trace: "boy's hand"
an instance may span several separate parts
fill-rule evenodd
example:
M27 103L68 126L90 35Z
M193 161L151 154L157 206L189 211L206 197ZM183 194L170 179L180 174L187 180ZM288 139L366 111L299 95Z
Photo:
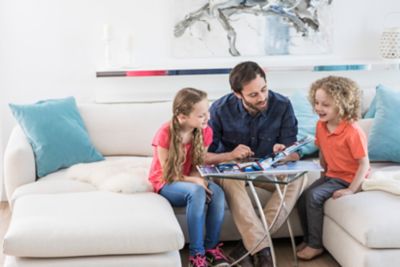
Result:
M334 192L332 196L333 199L335 199L339 198L343 196L354 194L354 193L351 189L347 188L343 189L341 189Z

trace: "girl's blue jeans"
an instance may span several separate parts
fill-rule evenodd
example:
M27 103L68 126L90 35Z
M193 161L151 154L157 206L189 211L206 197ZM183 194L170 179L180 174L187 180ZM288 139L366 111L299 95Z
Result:
M191 257L197 254L205 255L205 249L212 249L218 244L220 232L224 216L225 199L223 190L217 185L211 181L208 183L208 187L213 193L210 200L206 204L206 192L202 186L189 182L177 181L163 186L159 193L163 196L175 207L186 207L186 213L189 236L189 249ZM204 229L205 231L205 240L204 237Z

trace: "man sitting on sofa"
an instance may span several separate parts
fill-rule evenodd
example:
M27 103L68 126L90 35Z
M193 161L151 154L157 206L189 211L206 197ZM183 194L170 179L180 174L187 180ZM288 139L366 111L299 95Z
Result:
M266 77L265 73L259 65L253 62L243 62L234 67L229 76L230 85L233 92L222 97L213 103L210 109L210 124L214 132L213 143L209 146L209 151L213 156L212 161L215 163L245 158L251 156L262 157L281 150L295 142L297 133L297 121L290 101L286 97L267 89ZM272 266L272 258L270 252L268 240L265 235L265 228L252 207L251 200L246 190L244 181L228 179L219 179L215 182L220 184L224 190L233 218L243 240L230 254L232 260L237 259L250 250L252 255L241 261L241 266L259 266L266 267ZM289 212L282 210L271 229L271 233L277 230L286 220L288 214L296 202L305 179L299 179L288 186L285 202ZM263 210L269 227L274 218L280 203L280 195L275 191ZM275 187L265 183L256 183L255 186L261 187L270 191L274 191ZM300 159L299 153L293 153L284 160L291 161Z

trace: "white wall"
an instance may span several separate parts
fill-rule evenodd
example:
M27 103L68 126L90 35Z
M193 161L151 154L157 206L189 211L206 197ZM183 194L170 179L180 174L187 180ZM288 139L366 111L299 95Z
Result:
M302 63L306 59L301 57L295 60L267 57L183 60L171 58L171 44L173 21L173 12L176 0L149 0L145 1L127 0L0 0L0 159L14 122L6 104L10 102L19 103L31 103L41 99L61 97L72 95L80 101L139 99L147 99L156 95L162 98L171 98L176 90L185 86L193 86L209 91L213 98L229 91L226 75L188 77L118 78L95 78L95 70L105 68L103 33L103 24L109 24L112 38L111 47L112 63L116 68L127 64L126 48L127 38L132 36L135 65L142 68L187 67L231 67L238 62L247 59L258 61L263 65L274 64L286 64L285 60ZM379 36L384 26L385 14L394 11L400 11L400 0L351 0L333 0L335 17L334 50L333 60L352 59L358 61L362 59L379 60L378 49ZM326 75L328 73L288 73L281 72L269 74L270 87L275 89L306 88L313 79ZM398 72L389 71L379 72L337 73L351 76L367 87L380 82L396 85L400 85Z

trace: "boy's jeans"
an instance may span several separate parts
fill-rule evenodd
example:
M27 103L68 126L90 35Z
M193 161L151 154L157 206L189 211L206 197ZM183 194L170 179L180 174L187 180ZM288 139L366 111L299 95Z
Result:
M189 236L190 241L189 246L190 255L205 254L205 249L209 249L213 248L218 244L221 227L224 217L225 199L223 190L217 185L210 181L208 187L213 193L210 201L206 204L206 192L202 186L189 182L177 181L163 186L159 193L163 196L175 207L182 207L186 206L186 213ZM204 234L204 225L206 233L205 240L203 240Z
M304 234L304 242L309 246L316 249L323 248L322 238L324 213L323 211L324 203L332 196L335 191L349 187L349 183L341 179L324 176L313 183L309 188L304 191L297 204L298 211Z

